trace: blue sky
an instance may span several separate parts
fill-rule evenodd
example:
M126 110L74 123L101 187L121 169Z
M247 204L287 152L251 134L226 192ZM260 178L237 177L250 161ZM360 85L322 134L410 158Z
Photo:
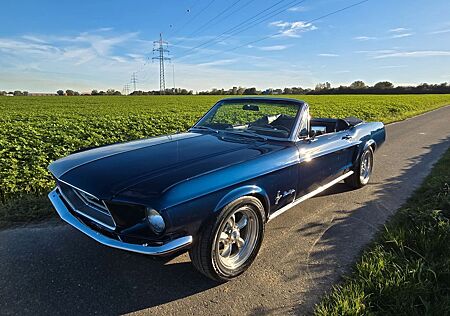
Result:
M173 87L173 68L176 86L196 90L237 86L255 86L260 89L290 86L314 87L316 83L328 81L334 86L350 83L355 80L363 80L370 84L387 79L398 85L450 81L450 5L448 0L371 0L334 15L316 19L357 2L359 0L260 0L256 0L118 1L59 1L7 0L2 3L2 17L0 23L0 90L20 89L36 92L53 92L59 89L75 89L79 91L113 88L120 90L129 82L133 72L137 72L138 89L151 90L159 88L158 63L151 63L153 42L158 39L160 31L169 43L171 62L166 65L166 87ZM265 9L269 9L255 18L261 23L231 36L220 34L240 24L242 29L251 18ZM264 15L271 12L279 14L266 19ZM196 49L191 49L202 44L208 44Z

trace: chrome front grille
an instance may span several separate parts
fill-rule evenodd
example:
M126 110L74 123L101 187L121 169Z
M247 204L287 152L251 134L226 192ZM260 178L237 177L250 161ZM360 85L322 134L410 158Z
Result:
M61 194L64 199L70 206L74 211L103 226L109 229L114 230L116 225L112 216L104 202L100 200L93 195L88 193L68 184L58 180L58 187Z

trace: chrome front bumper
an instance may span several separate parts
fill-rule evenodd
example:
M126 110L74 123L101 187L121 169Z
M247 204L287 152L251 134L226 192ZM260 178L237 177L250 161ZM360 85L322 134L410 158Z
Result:
M186 236L178 238L160 246L150 246L127 243L107 237L96 231L88 227L73 215L69 211L59 195L56 188L48 194L48 196L60 217L66 222L77 229L98 242L104 245L115 248L138 253L157 256L166 255L175 252L188 246L192 243L192 236Z

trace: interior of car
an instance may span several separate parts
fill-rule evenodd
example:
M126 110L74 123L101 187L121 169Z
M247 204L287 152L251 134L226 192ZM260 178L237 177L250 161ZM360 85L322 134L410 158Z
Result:
M342 119L324 118L315 118L310 120L311 131L315 131L315 135L318 136L325 134L337 132L349 129L351 127L361 123L362 120L352 117Z
M257 120L249 125L248 129L257 129L262 135L267 128L267 135L278 137L288 137L293 127L295 120L295 118L291 116L283 114L278 114L280 115L265 116Z

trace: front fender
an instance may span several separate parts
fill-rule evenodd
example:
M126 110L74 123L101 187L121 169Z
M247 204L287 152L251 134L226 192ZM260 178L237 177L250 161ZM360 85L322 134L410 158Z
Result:
M241 197L250 195L252 196L256 196L261 199L267 213L269 204L270 206L268 195L266 191L262 188L258 186L254 185L247 185L240 187L236 188L225 195L219 202L215 208L214 213L219 211L228 204L237 199Z

